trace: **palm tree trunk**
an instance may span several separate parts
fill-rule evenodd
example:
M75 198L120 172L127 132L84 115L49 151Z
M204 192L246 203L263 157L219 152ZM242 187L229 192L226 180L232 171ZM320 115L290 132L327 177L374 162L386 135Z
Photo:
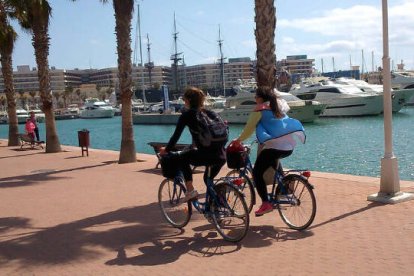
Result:
M120 94L122 106L122 130L121 147L119 159L118 163L129 163L136 162L136 153L133 130L132 117L132 106L131 102L132 96L132 77L131 54L131 24L134 0L113 0L113 4L115 12L116 25L115 28L117 40L118 64L118 69L120 88Z
M38 70L39 86L40 95L42 102L42 110L45 114L46 140L46 153L53 153L61 151L61 147L57 133L52 102L52 92L50 88L50 81L48 60L49 46L48 27L37 23L33 28L33 38L32 38Z
M276 63L275 46L274 38L275 40L276 14L276 10L274 4L274 0L255 0L255 16L256 28L255 33L257 48L257 80L258 86L264 86L274 88L275 86Z
M7 100L7 105L9 132L8 142L8 146L19 146L18 133L18 122L16 112L16 106L15 95L13 85L13 80L12 59L11 54L1 53L1 62L3 78L4 80L5 92Z
M7 102L8 119L9 131L8 146L16 146L19 144L18 135L18 124L16 112L16 105L15 94L13 84L12 54L16 35L12 27L8 23L5 7L1 1L0 3L0 28L2 28L1 32L0 59L4 85Z

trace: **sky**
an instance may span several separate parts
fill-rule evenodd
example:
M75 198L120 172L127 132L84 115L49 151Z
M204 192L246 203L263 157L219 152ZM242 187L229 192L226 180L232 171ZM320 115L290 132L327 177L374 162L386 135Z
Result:
M186 64L191 65L217 62L220 55L218 43L220 29L220 37L223 42L222 50L225 58L248 57L255 59L256 46L254 32L254 0L136 0L131 32L132 60L139 64L141 60L138 26L138 4L139 6L142 53L142 62L148 62L147 35L149 39L151 60L156 65L171 65L170 57L174 52L174 14L176 24L178 52L182 52ZM359 65L369 71L381 66L383 53L382 36L382 0L348 0L344 1L318 0L275 0L277 22L275 43L277 61L289 55L305 55L315 60L315 66L319 71L348 70L351 65ZM61 69L97 69L117 66L115 23L112 1L103 4L98 0L49 0L52 10L49 33L50 39L49 65ZM388 0L389 47L392 69L403 60L406 69L414 69L414 17L411 13L414 9L414 0ZM13 57L13 67L20 65L36 66L30 34L23 31L17 24L13 23L19 36L16 42Z

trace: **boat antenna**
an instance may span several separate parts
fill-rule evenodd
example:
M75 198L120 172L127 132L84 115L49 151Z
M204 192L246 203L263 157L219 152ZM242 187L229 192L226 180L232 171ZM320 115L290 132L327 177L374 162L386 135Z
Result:
M223 41L221 38L221 34L220 25L219 26L219 38L218 42L220 53L220 73L221 71L220 77L222 85L223 95L225 98L226 96L225 86L224 69L224 61L225 57L223 57L223 53L222 49Z
M174 42L174 54L171 55L170 60L172 60L173 61L174 73L175 89L177 94L180 90L179 89L178 62L182 59L179 57L182 53L177 53L177 37L178 33L176 30L176 22L175 11L174 14L174 30L173 34Z
M322 75L324 72L324 65L323 58L321 58L321 67Z
M147 32L147 44L148 60L148 64L147 62L146 66L148 70L149 80L149 84L151 88L152 86L152 70L154 67L154 65L152 61L151 62L150 47L151 43L150 45L149 36Z
M374 51L372 51L371 62L372 60L372 72L374 72Z
M140 55L140 64L142 87L142 92L143 100L144 104L147 103L145 92L144 74L144 68L142 54L142 48L141 35L140 18L140 7L138 3L138 25L139 37Z

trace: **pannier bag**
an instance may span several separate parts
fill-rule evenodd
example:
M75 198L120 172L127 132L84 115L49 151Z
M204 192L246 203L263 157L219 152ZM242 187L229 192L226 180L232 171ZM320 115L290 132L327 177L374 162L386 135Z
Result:
M245 164L247 156L247 152L244 146L240 142L236 141L232 141L226 149L226 153L227 165L230 169L239 169L245 167Z
M173 154L169 153L161 157L160 163L162 171L162 175L167 178L172 179L174 179L180 169L179 155L177 154Z

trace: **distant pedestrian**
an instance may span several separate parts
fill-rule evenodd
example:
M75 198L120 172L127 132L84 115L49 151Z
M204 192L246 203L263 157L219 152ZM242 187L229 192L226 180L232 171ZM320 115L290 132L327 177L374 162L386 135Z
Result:
M36 141L40 141L39 134L39 132L36 119L35 114L32 110L30 113L30 119L31 121L34 125L35 126L34 131L36 137Z
M26 120L25 129L27 135L29 136L32 141L34 141L35 137L35 132L34 134L35 126L32 121L31 118L27 118Z

